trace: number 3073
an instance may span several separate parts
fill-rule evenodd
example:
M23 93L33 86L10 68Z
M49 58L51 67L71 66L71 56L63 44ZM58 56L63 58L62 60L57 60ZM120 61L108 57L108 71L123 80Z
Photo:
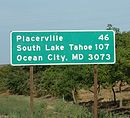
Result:
M88 60L110 60L111 58L110 54L89 54L88 56Z

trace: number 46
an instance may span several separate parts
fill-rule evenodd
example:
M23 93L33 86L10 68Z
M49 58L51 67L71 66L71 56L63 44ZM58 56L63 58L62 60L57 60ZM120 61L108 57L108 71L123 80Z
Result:
M99 36L98 39L101 40L107 40L105 41L109 40L108 34L107 34L104 36L103 34Z

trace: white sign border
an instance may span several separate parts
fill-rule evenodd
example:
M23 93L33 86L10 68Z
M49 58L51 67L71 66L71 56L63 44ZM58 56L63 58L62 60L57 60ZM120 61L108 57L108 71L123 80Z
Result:
M115 43L115 32L112 30L19 30L17 31L16 29L15 31L11 31L10 34L10 64L13 66L24 66L39 65L83 65L98 64L98 65L101 64L115 64L116 60L116 56ZM97 63L99 62L95 63L49 63L43 64L45 63L41 64L13 64L12 61L12 33L14 33L15 32L113 32L114 42L114 62L105 62Z

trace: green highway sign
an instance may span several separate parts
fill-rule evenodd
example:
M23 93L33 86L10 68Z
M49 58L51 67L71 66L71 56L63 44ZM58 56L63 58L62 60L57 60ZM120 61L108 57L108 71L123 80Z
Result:
M11 64L15 66L24 65L51 65L82 64L114 64L116 59L115 54L115 33L111 30L58 30L60 31L56 30L52 31L49 30L45 31L12 31L10 34L10 56Z

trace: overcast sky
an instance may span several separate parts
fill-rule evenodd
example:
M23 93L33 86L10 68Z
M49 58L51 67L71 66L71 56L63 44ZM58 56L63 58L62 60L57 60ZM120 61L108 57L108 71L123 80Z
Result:
M9 54L10 50L9 47L9 35L10 31L15 30L45 30L52 29L50 30L61 29L70 29L91 30L102 30L106 29L107 24L111 24L116 27L120 28L121 31L130 31L130 0L0 0L0 64L8 64L10 63Z

